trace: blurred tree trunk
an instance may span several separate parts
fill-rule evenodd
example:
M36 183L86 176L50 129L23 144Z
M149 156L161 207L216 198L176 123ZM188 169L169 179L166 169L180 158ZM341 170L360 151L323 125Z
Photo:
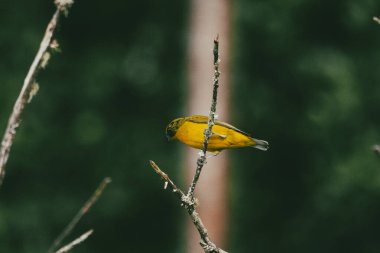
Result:
M230 55L231 33L230 29L231 21L231 9L229 0L191 0L191 14L188 56L188 115L199 114L208 116L210 108L212 93L213 61L212 49L215 36L219 34L220 41L221 77L219 92L218 97L217 112L220 120L229 121L229 101L230 93L229 88L230 74ZM199 212L209 232L210 238L215 242L218 247L225 248L227 239L228 213L228 161L227 152L222 152L219 156L208 159L207 163L202 172L199 183L196 189L196 197L200 200ZM199 245L199 236L190 220L187 224L187 253L204 252ZM187 182L190 183L195 171L196 161L198 155L198 151L193 149L186 149L186 160Z

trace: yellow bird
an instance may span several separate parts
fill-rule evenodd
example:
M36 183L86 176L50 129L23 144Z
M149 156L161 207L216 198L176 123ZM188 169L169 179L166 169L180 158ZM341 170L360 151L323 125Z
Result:
M265 151L270 147L267 141L255 139L251 137L246 133L229 124L219 121L215 121L215 124L212 129L212 135L209 140L207 150L208 151L216 154L225 149L239 148L244 147L253 147ZM208 126L208 116L194 115L193 116L182 118L177 118L170 122L166 129L166 135L169 140L177 139L189 146L198 149L202 149L204 140L204 131Z

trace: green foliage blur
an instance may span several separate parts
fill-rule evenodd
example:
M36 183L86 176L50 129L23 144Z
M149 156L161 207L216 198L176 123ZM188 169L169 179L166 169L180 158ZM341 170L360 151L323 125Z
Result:
M65 242L72 240L87 230L93 228L94 235L72 252L174 252L179 246L181 226L183 222L174 197L162 190L163 184L149 166L149 159L158 160L174 177L178 174L177 168L179 149L174 145L168 145L164 133L167 122L182 111L181 94L185 84L183 75L186 35L187 3L182 1L113 1L109 3L98 1L75 1L67 19L62 19L57 34L62 52L53 55L46 70L42 71L38 79L40 90L26 110L13 147L8 165L6 178L0 192L0 252L46 252L53 241L105 176L110 176L113 181L93 208ZM1 52L0 69L0 127L2 133L9 114L50 19L55 9L52 1L16 1L6 0L1 2L0 17L1 32L0 47Z
M157 1L151 0L129 1L114 0L108 3L99 1L76 1L67 19L63 19L57 34L62 52L53 55L48 67L39 76L40 91L26 110L9 159L6 178L0 192L0 253L46 252L53 241L104 177L109 176L114 180L65 243L91 228L96 231L88 240L71 252L183 252L183 225L188 218L173 196L162 190L163 184L153 172L148 163L149 158L157 161L172 177L181 182L181 144L165 142L164 129L169 120L185 113L186 85L186 50L188 38L189 1ZM232 113L232 124L271 143L269 152L246 149L229 151L232 158L230 185L231 208L229 246L230 252L370 252L379 252L378 231L380 224L380 158L371 151L372 144L380 143L380 70L380 26L372 21L372 17L380 14L380 3L373 0L320 1L316 0L260 1L238 0L233 2ZM0 7L0 135L4 131L9 114L54 9L52 1L20 1L2 0Z
M380 244L378 233L380 222L380 160L371 149L374 143L380 143L380 76L379 72L380 48L380 26L371 19L380 13L380 3L372 0L354 1L320 1L316 0L264 1L239 0L235 7L235 51L233 93L233 117L242 129L256 131L256 135L266 137L271 144L271 149L264 154L252 154L247 149L234 156L234 183L232 187L232 248L238 252L379 252Z

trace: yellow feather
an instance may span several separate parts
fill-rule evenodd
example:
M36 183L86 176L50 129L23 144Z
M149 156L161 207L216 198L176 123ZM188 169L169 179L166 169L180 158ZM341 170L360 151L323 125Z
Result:
M213 134L209 139L207 151L214 152L218 152L225 149L248 147L255 147L264 150L268 149L268 143L265 141L255 139L249 136L249 135L233 126L223 122L215 121L215 124L212 129ZM204 140L204 131L208 126L208 117L200 115L195 115L189 117L176 119L171 122L167 128L167 132L168 138L177 139L189 146L198 149L202 149Z

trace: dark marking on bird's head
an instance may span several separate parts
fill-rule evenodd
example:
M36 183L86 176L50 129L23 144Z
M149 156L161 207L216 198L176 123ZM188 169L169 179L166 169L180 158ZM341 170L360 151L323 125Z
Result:
M168 140L172 140L176 138L175 137L177 131L183 123L184 118L177 118L170 122L168 126L166 128L166 136Z

